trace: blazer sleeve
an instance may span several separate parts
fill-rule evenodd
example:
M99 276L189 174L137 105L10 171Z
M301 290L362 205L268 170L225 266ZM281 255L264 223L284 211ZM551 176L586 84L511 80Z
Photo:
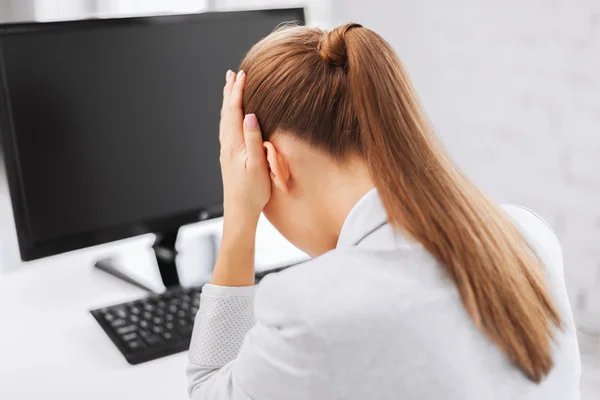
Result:
M264 278L258 288L228 288L208 285L203 288L200 307L197 315L189 353L189 363L187 369L189 395L191 399L232 400L265 399L302 399L311 398L311 393L327 393L326 379L318 369L320 359L315 354L316 343L310 329L298 307L299 296L287 282L274 274Z

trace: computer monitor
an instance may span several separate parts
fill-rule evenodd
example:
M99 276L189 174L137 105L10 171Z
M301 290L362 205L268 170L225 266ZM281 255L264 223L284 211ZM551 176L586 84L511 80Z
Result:
M304 22L303 8L260 11L208 12L202 14L0 25L0 128L21 258L27 261L146 233L157 233L159 239L154 250L173 250L178 229L182 225L222 216L222 186L220 173L218 132L222 94L226 69L235 70L250 47L285 21ZM176 271L168 253L159 264L165 286L178 285Z

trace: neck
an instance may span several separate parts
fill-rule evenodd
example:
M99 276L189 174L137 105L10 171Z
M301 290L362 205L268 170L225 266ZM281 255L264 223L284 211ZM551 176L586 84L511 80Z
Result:
M360 161L351 161L338 168L334 168L322 175L321 184L322 190L316 193L314 199L314 209L319 211L317 215L320 230L324 240L321 254L333 249L336 247L342 227L350 211L363 196L374 187L369 171L364 162Z

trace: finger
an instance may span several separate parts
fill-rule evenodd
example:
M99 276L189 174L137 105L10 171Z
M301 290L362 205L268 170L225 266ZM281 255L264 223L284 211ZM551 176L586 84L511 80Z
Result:
M230 106L234 109L240 109L241 112L242 104L243 92L246 80L246 74L242 69L237 75L235 81L231 90L229 102L230 102Z
M244 141L246 146L246 150L249 163L255 164L255 165L266 161L266 156L263 147L263 139L259 124L255 114L247 114L244 119Z
M223 113L225 109L229 104L229 95L234 84L236 79L236 75L233 71L229 70L226 73L226 83L223 90L223 103L221 112Z
M243 147L244 141L242 123L244 118L242 108L242 97L245 80L245 73L241 70L235 77L235 79L227 96L227 106L224 105L225 109L221 119L221 131L224 136L221 143L233 150Z
M219 135L219 140L222 146L225 139L223 135L225 134L227 127L227 122L225 118L227 111L229 107L229 96L233 87L236 78L236 74L231 70L227 70L226 75L226 83L223 89L223 100L222 104L221 113Z

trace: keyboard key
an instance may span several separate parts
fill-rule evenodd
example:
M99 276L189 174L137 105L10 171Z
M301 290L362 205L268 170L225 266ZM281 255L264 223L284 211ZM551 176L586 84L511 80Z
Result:
M138 338L138 336L136 332L132 332L122 336L122 339L125 341L129 341Z
M178 307L175 305L171 305L168 307L168 311L172 313L176 313L178 311Z
M175 318L176 317L172 314L166 314L165 317L166 320L169 321L173 321Z
M179 326L185 326L190 325L189 321L188 321L184 319L181 319L177 320L178 327Z
M165 314L165 310L162 308L157 308L155 312L157 315L161 316Z
M153 323L157 325L161 325L164 321L163 319L159 317L155 317L152 321L153 321Z
M171 332L163 332L162 334L161 332L161 337L166 341L172 340L173 339L177 337Z
M136 315L134 314L130 316L130 321L135 323L139 321L139 317Z
M123 308L120 308L113 310L117 317L118 315L118 317L123 319L127 318L127 314L125 310Z
M128 325L126 326L121 327L115 330L118 335L123 335L132 332L133 332L138 328L134 325Z
M134 340L133 340L126 342L127 347L132 351L139 351L146 347L146 346L143 341L139 340L141 339L136 339Z
M115 320L115 316L113 315L109 312L104 312L103 315L104 319L109 323Z
M188 314L187 312L183 310L179 310L177 313L177 317L178 316L181 318L185 318Z
M182 321L184 322L179 322L176 327L176 330L185 336L190 335L193 330L193 325L187 322L188 321Z
M164 342L157 336L147 331L143 330L141 332L140 330L140 335L149 346L153 346L159 344Z
M153 316L150 312L146 311L143 314L143 318L147 320L151 320Z
M133 306L132 308L131 306L130 312L133 314L137 315L141 313L141 309L139 307L135 306Z
M158 333L156 334L163 332L163 328L159 326L152 326L151 330L155 333Z
M169 330L173 330L174 326L174 324L170 322L167 322L165 325L165 329Z
M148 328L150 324L149 323L149 322L145 320L141 320L139 324L140 326L140 327L144 328Z
M117 328L126 325L126 321L124 319L118 318L120 319L116 319L111 322L111 326L115 328Z
M149 311L150 311L150 312L155 310L155 307L151 304L148 303L144 305L144 310Z

